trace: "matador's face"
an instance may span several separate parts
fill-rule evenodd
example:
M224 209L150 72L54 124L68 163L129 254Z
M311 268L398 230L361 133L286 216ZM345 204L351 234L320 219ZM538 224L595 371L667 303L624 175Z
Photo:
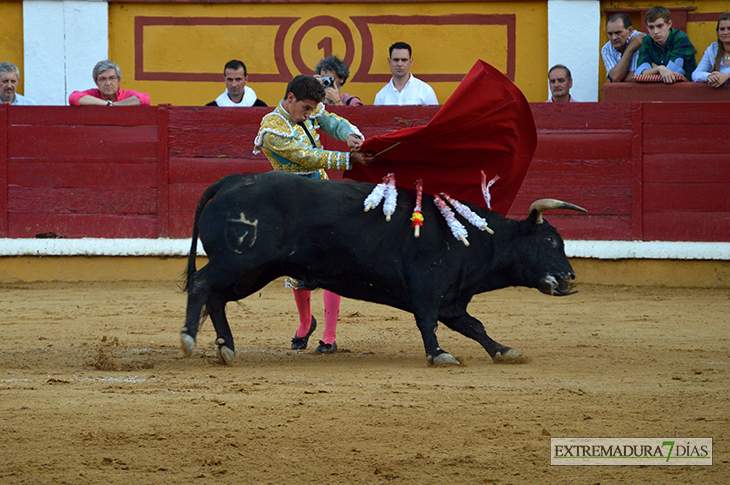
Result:
M300 100L295 97L293 93L289 92L282 105L295 122L302 122L307 120L319 103L312 100Z

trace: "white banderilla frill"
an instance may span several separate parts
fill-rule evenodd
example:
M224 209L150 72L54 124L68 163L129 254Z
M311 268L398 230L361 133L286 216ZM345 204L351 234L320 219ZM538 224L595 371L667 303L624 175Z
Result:
M455 238L463 242L466 246L470 246L467 239L468 233L464 225L457 220L453 212L443 200L438 196L434 194L434 202L437 207L446 221L451 231Z

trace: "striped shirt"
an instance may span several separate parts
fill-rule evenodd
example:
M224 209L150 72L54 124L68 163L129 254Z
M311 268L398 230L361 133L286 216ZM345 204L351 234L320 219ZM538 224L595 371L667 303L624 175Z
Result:
M615 67L620 60L623 54L613 47L609 40L601 49L601 53L608 78L608 72ZM638 58L639 48L633 53L631 62L627 72L632 72L636 71ZM632 38L641 32L634 30L627 40L625 48L628 46L629 42Z

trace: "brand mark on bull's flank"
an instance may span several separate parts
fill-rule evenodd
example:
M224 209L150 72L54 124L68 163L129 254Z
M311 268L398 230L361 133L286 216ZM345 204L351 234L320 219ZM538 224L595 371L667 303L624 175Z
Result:
M236 238L238 246L242 246L245 238L252 232L253 233L250 238L250 242L246 245L250 248L255 244L257 237L257 233L258 219L252 221L248 220L243 212L241 212L238 219L229 219L229 222L232 223L242 224L248 226L252 228L247 230L241 235L236 234ZM231 248L235 251L241 253L236 248Z

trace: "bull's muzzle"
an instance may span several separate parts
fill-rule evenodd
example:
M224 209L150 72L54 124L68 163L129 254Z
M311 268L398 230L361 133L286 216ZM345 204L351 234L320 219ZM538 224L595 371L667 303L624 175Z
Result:
M547 274L539 281L538 289L545 294L555 296L565 296L577 293L577 290L571 291L575 284L576 276L573 271L569 272L554 274Z

